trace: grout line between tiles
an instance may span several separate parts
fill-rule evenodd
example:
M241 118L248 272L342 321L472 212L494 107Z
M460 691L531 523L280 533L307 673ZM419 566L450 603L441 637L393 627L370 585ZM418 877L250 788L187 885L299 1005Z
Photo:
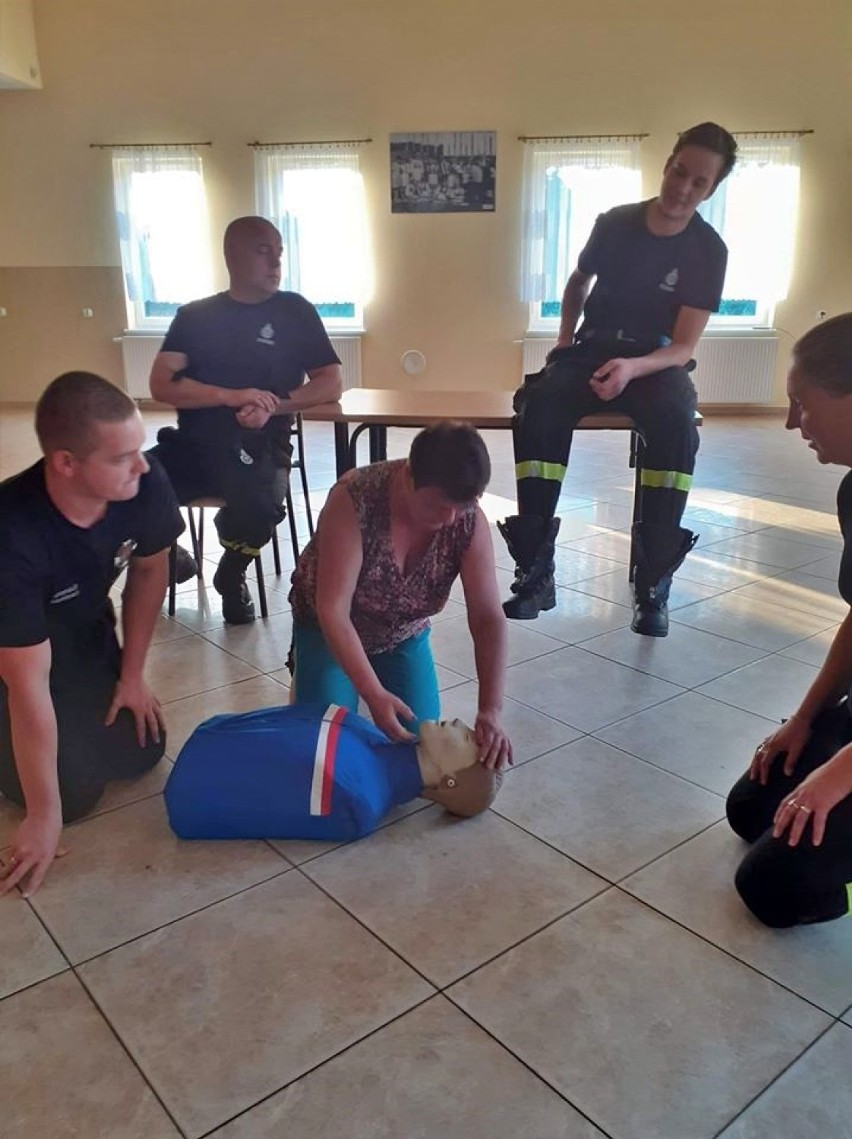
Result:
M163 1098L115 1027L98 1000L76 968L72 966L72 971L76 980L107 1026L109 1031L141 1078L145 1087L149 1090L177 1131L179 1135L187 1139L187 1134L179 1124Z
M604 1139L618 1139L612 1132L608 1131L597 1121L577 1105L553 1083L549 1080L520 1055L512 1050L507 1043L499 1038L456 1001L450 993L443 991L442 995L463 1015L534 1076L566 1103L579 1115L587 1121L599 1131Z
M832 1024L838 1022L840 1017L819 1005L811 998L803 995L793 989L787 984L764 972L755 965L739 957L731 950L715 942L706 934L696 931L681 920L661 910L651 903L627 890L622 884L630 874L613 885L619 892L718 951L752 972L768 981L774 986L797 998L831 1019Z
M257 887L281 877L296 868L283 855L271 848L282 863L282 868L261 878L250 884L197 907L144 931L72 964L72 969L77 970L111 953L115 952L139 941L155 933L159 933L180 922L233 899ZM266 845L266 840L251 840L256 841Z
M834 1021L822 1031L796 1056L775 1075L744 1107L728 1120L722 1128L713 1135L712 1139L721 1139L724 1133L736 1120L740 1118L775 1084L789 1071L802 1060L805 1056L838 1022Z

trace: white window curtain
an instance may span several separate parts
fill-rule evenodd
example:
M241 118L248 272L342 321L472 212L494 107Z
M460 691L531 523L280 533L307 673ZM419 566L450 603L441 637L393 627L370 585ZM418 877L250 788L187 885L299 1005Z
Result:
M283 242L282 287L301 293L319 307L350 306L359 311L372 294L372 271L363 180L354 144L317 144L260 147L255 150L255 185L257 214L269 218L280 230Z
M212 292L208 221L201 155L195 147L114 148L112 154L115 207L130 326L136 328L166 326L179 305Z
M637 199L641 191L638 139L528 140L525 146L523 185L521 275L520 289L521 299L531 302L552 301L560 296L568 274L572 269L598 214L615 205Z
M749 137L739 135L737 162L732 173L700 211L705 218L720 234L728 245L729 257L724 291L723 320L726 309L734 315L742 307L745 319L753 315L757 324L771 319L775 304L787 295L793 268L800 179L800 148L798 136Z

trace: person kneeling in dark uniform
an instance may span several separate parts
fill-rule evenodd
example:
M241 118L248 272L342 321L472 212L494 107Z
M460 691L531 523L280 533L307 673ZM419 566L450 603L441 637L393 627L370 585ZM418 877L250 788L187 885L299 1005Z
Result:
M109 780L136 777L153 767L164 754L165 736L159 703L144 679L144 663L167 586L169 548L183 528L178 505L165 473L141 454L146 432L133 400L109 382L87 372L70 372L53 381L39 399L34 424L45 458L0 485L0 792L27 811L14 836L0 894L19 884L29 895L39 887L57 851L62 826L93 809ZM122 609L123 647L119 647L109 590L124 568L128 569Z

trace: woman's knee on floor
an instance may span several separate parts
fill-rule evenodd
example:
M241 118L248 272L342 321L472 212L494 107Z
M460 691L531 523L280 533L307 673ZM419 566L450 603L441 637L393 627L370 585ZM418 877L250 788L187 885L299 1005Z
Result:
M830 868L811 856L813 848L791 848L785 839L775 839L768 832L745 856L735 875L735 886L744 904L763 925L778 929L831 920L845 915L849 909L849 895L845 884L830 882Z
M766 788L759 783L750 779L747 772L737 782L728 794L726 805L727 820L732 830L741 838L750 843L757 841L771 823L775 808L766 802L767 798Z

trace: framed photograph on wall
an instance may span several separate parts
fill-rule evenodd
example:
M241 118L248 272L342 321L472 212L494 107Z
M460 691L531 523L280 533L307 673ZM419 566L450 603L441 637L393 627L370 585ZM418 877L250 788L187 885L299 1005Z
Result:
M391 185L391 208L393 213L491 212L495 211L496 167L496 131L468 131L464 132L433 132L390 135Z

